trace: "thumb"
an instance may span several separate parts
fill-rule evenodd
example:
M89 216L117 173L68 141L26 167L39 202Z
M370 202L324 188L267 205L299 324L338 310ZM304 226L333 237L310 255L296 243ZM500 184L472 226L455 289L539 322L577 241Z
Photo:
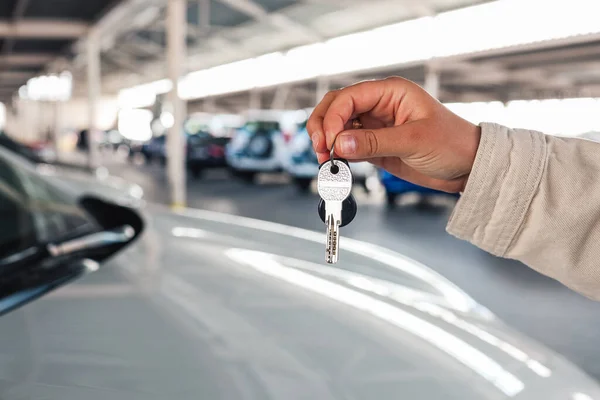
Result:
M416 151L419 140L419 125L414 123L409 123L398 126L376 129L360 129L344 131L339 134L335 141L335 153L344 158L349 159L366 159L378 157L406 157L412 154Z

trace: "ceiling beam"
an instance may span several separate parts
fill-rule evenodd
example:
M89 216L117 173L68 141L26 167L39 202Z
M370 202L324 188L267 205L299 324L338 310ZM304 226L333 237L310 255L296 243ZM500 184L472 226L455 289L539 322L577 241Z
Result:
M78 38L86 34L90 26L85 23L60 20L54 20L40 19L38 20L20 20L14 23L6 20L0 20L0 37L21 38L57 39L61 38L65 39Z
M20 88L21 84L12 83L8 83L7 86L0 87L0 94L3 93L10 93L14 92Z
M21 20L30 0L17 0L17 1L13 8L10 23L14 26ZM9 55L13 50L15 42L15 38L11 36L5 39L2 44L0 51L1 55Z
M1 71L0 74L0 80L5 81L23 81L33 77L37 74L33 72L28 72L6 71Z
M254 18L256 20L260 22L268 22L272 25L277 27L285 31L299 34L303 36L308 40L317 42L322 40L322 37L311 29L303 25L280 13L270 13L259 4L252 0L217 0L235 10L236 10Z
M547 69L538 67L534 68L510 69L505 68L498 61L494 62L482 63L463 62L445 66L440 70L445 71L453 71L457 76L443 79L442 84L455 86L466 85L464 86L475 85L497 85L506 84L512 82L531 87L546 87L550 88L567 86L573 83L571 80L563 77L559 78Z
M211 17L210 13L211 5L210 0L198 0L198 27L202 36L209 34L211 27Z
M600 46L594 46L592 47L582 47L555 49L547 49L541 52L532 54L517 54L504 56L496 58L495 61L504 65L512 67L529 66L536 66L534 65L546 66L550 64L561 64L568 63L575 59L584 57L588 58L595 57L600 57Z
M30 54L8 54L0 57L0 65L15 66L31 66L44 65L48 63L53 60L54 55L39 53L40 54L32 53Z

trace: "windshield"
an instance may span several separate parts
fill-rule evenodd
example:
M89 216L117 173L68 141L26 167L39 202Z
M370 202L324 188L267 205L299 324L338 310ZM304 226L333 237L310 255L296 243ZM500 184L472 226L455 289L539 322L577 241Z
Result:
M79 235L92 229L93 223L77 204L76 196L70 196L57 189L36 174L34 170L16 157L4 150L0 149L0 221L0 260L11 255L40 243L55 241Z

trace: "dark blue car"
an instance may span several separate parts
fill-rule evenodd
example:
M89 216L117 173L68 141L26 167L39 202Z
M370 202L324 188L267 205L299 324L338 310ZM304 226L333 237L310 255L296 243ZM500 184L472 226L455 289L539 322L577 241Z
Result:
M442 194L448 196L457 196L455 195L421 186L415 184L399 178L384 170L379 171L380 180L385 189L387 202L388 206L393 207L396 203L396 198L400 195L408 193L415 193L423 195L433 195Z

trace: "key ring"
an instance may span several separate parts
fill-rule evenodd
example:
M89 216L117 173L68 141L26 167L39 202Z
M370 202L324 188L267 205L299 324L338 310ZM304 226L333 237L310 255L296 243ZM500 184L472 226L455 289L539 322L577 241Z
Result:
M338 136L334 137L334 142L333 140L332 146L330 152L330 162L332 165L333 167L335 164L334 156L335 140L338 138L336 137Z
M337 138L337 134L334 138L330 152L330 161L333 167L335 165L334 154L335 145L335 141ZM356 118L352 120L352 128L355 129L361 129L363 128L363 124L361 122L358 118Z

